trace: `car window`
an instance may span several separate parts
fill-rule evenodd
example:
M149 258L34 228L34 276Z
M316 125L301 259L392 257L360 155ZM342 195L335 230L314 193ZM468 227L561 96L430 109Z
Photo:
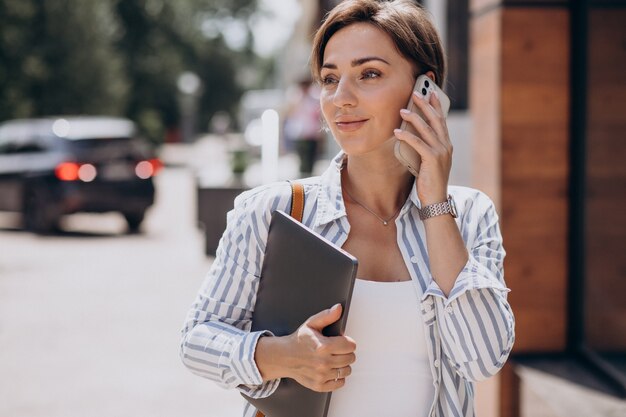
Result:
M0 154L7 154L30 153L41 152L45 150L44 144L37 138L32 138L22 137L14 138L7 137L3 138L0 138Z
M0 155L2 154L6 154L10 152L10 148L11 146L10 142L8 138L0 138Z
M135 160L147 158L149 156L146 150L139 141L133 138L124 137L122 138L108 138L86 139L74 139L66 141L66 148L80 156L81 154L96 155L102 158L121 159L130 159Z

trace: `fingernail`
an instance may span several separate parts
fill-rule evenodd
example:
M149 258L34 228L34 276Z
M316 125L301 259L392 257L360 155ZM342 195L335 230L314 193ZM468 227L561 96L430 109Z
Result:
M331 309L332 311L336 311L340 306L342 304L338 303L334 305Z
M398 133L402 132L402 130L398 128L397 128L393 130L394 134L398 134Z
M411 112L407 109L404 109L404 108L399 111L403 114L408 114Z

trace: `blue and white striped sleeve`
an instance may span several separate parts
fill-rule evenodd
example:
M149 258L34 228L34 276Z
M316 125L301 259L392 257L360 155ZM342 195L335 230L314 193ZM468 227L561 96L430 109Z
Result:
M466 379L472 381L483 380L497 373L503 366L512 348L515 338L513 313L507 299L507 294L510 290L506 288L503 276L503 262L505 255L496 211L492 202L485 194L478 192L473 199L469 200L464 214L461 219L461 230L468 249L469 259L457 278L455 283L447 298L433 280L426 292L434 297L442 343L442 351L459 374Z
M216 257L187 316L183 327L180 353L183 363L194 373L214 381L223 388L236 388L250 397L260 398L272 395L279 383L279 379L264 383L254 359L257 342L260 336L272 334L264 331L250 332L252 312L255 304L264 249L264 240L267 234L269 210L254 210L249 200L257 200L249 191L235 200L235 208L227 214L227 227L221 239L216 253Z

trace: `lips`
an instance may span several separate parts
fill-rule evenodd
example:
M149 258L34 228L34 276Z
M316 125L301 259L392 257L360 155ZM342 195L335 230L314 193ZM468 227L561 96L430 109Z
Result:
M341 131L348 132L357 130L363 126L368 120L367 118L358 117L352 116L340 116L335 119L335 123L337 127Z

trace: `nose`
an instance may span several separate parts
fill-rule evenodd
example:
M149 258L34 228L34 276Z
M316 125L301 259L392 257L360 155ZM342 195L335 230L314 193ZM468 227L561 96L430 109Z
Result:
M357 98L350 80L343 78L338 83L334 93L333 100L333 104L339 108L348 107L354 107L357 103Z

